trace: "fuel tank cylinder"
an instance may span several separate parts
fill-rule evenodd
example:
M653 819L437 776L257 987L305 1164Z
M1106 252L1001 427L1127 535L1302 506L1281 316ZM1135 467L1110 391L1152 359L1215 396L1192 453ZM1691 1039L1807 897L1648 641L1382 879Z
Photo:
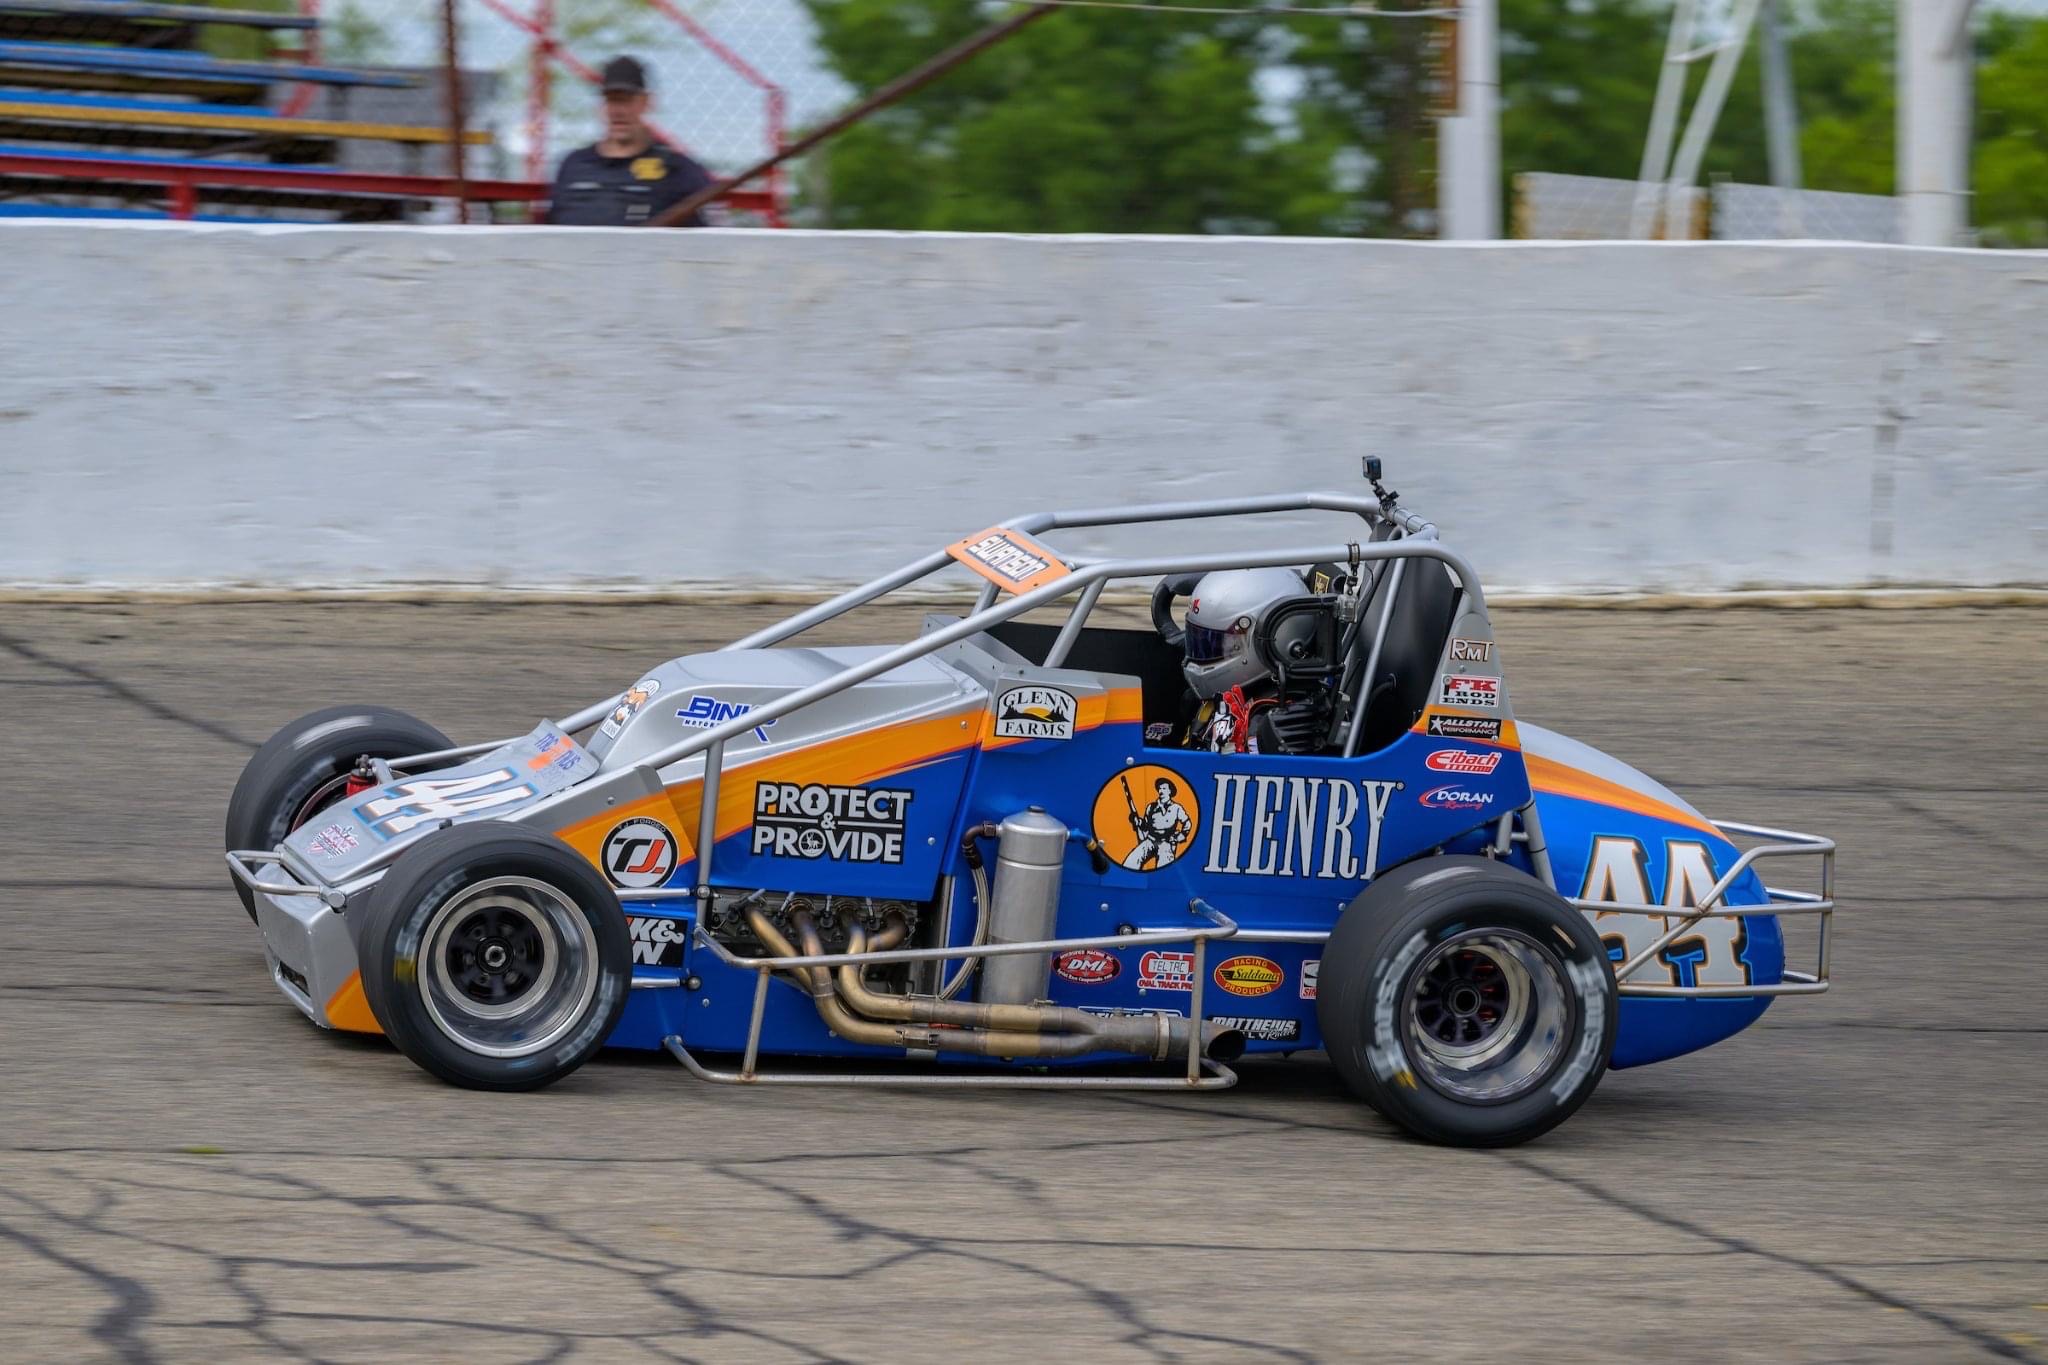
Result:
M1061 822L1036 807L1009 816L1000 824L988 935L991 944L1046 940L1054 935L1068 831ZM985 1004L1028 1004L1046 998L1051 961L1050 953L984 958L978 999Z

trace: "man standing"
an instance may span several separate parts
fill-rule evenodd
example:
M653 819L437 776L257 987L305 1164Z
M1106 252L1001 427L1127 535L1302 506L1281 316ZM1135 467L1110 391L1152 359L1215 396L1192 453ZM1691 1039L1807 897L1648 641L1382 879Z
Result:
M1163 868L1174 861L1193 834L1193 823L1184 807L1177 799L1177 790L1173 782L1161 777L1155 783L1157 799L1146 807L1142 815L1133 811L1130 818L1138 843L1122 864L1126 868L1140 870ZM1129 786L1126 780L1125 790L1128 801Z
M706 170L688 156L655 140L645 121L651 102L643 63L627 55L608 61L601 72L606 132L598 143L572 151L560 163L546 221L556 225L601 226L636 226L683 200L711 182ZM694 213L682 226L704 226L702 216Z

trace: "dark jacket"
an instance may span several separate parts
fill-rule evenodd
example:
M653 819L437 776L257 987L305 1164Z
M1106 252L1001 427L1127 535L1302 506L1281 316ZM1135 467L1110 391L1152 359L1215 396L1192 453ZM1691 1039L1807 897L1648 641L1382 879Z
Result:
M656 143L634 157L603 156L594 144L572 151L560 162L546 221L558 225L605 226L638 226L710 183L710 176L697 162L670 147ZM682 226L704 226L701 214L692 214Z

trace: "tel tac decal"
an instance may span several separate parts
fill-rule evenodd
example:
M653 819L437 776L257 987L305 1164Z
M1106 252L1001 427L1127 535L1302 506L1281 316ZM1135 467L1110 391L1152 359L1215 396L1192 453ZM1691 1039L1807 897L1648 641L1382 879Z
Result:
M903 860L907 807L914 795L910 790L770 782L757 783L750 851L757 855L899 865Z
M667 826L652 818L636 817L619 823L607 835L601 848L601 868L615 886L625 889L644 889L663 885L674 870L677 860L676 841Z

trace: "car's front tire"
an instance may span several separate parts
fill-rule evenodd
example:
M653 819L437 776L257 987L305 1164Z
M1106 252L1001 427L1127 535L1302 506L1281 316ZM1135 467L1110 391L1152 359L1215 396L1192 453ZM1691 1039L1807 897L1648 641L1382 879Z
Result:
M1488 1147L1524 1143L1556 1126L1582 1105L1605 1074L1618 1016L1615 983L1606 950L1584 916L1533 877L1484 858L1441 856L1406 864L1371 883L1342 915L1321 957L1318 1019L1332 1062L1347 1085L1387 1118L1424 1140L1453 1146Z
M261 746L243 770L229 802L225 831L226 850L272 850L292 831L344 797L351 772L361 757L390 759L448 749L452 742L435 728L403 712L379 705L332 706L292 721ZM252 921L256 918L253 894L239 879L230 879Z
M632 977L630 936L616 893L591 864L558 839L520 826L486 823L445 826L405 850L371 891L363 911L351 910L365 997L383 1032L410 1060L444 1081L479 1090L530 1090L551 1084L577 1069L599 1050L623 1012Z

